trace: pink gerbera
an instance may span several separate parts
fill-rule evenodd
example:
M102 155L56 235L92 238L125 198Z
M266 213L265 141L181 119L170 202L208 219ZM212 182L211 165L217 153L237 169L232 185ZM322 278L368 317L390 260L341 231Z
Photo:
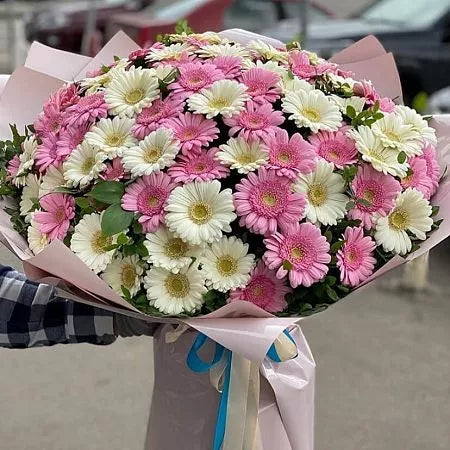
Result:
M128 60L133 62L140 59L145 59L149 52L149 49L145 48L141 48L143 49L138 49L130 53L128 57Z
M132 129L133 134L137 139L142 140L149 134L157 129L161 126L164 125L167 119L175 117L183 111L183 103L180 99L176 99L170 96L163 100L159 99L155 100L150 107L145 108L137 115L135 124Z
M270 136L274 134L285 120L281 111L274 111L272 106L269 102L261 105L249 100L246 105L246 109L240 113L229 118L223 118L225 124L231 127L229 131L229 135L232 136L239 132L239 135L243 137L247 140L251 140L256 138L260 138L265 141Z
M289 277L290 285L295 288L300 285L308 287L314 283L323 279L328 271L328 265L332 259L329 253L330 246L325 237L321 233L320 229L310 222L293 224L285 230L283 234L277 233L263 240L267 249L263 257L264 261L270 269L277 269L276 276L283 279L288 273Z
M260 68L253 68L245 71L241 78L241 82L247 86L248 88L246 92L256 103L264 103L265 101L274 102L280 97L281 89L276 85L280 80L280 76L272 71Z
M421 192L422 192L426 199L430 199L433 188L433 184L432 179L428 176L427 171L427 163L423 158L419 157L414 157L409 159L409 168L407 176L402 179L401 182L402 187L405 189L409 187L415 188Z
M297 75L299 78L307 80L323 74L326 72L334 70L336 66L333 63L323 62L315 66L311 64L308 54L303 51L297 50L289 52L289 61L291 69L293 74Z
M400 184L395 178L390 175L379 172L374 169L369 165L364 165L359 168L356 176L352 183L352 188L355 199L355 207L348 212L348 216L353 219L361 220L364 227L369 230L372 226L372 218L375 213L384 215L390 211L393 205L395 199L402 189Z
M146 233L156 231L159 225L164 222L164 208L171 192L177 185L172 181L170 176L163 172L148 174L127 187L126 192L122 198L122 208L125 210L140 213L139 222L143 225L143 229Z
M63 111L78 101L79 97L78 92L78 86L73 83L62 86L59 90L52 94L49 99L44 106L52 104L56 105L60 111Z
M298 193L291 192L291 180L286 177L280 177L273 171L268 171L264 168L260 168L257 174L253 173L249 173L247 178L242 179L240 183L235 186L236 191L233 195L234 202L237 214L240 218L240 226L245 226L252 232L265 235L275 233L278 227L282 229L288 225L299 221L303 215L306 205L305 195Z
M441 170L438 163L437 158L436 151L435 147L428 143L423 150L423 154L419 157L425 160L427 168L427 176L431 179L432 185L430 192L430 199L434 195L438 187L441 174Z
M355 83L353 89L356 96L365 97L367 105L372 105L378 101L379 105L379 109L383 112L389 113L394 111L395 107L395 103L391 99L387 97L381 97L372 84L371 81L363 80L362 81Z
M180 65L178 69L180 74L176 82L170 84L168 88L173 91L174 98L180 98L184 99L197 92L203 88L208 87L214 82L224 78L223 72L213 64L197 62L192 63L190 62L185 64Z
M39 202L43 211L37 211L34 215L34 219L42 233L46 234L49 239L52 240L56 239L63 240L67 233L70 224L70 220L74 218L75 214L75 200L73 197L66 194L56 193L50 193L41 198Z
M7 168L7 172L9 177L15 177L17 174L19 170L20 166L20 160L18 155L16 154L8 163Z
M349 127L342 127L341 129L335 132L321 131L309 137L309 141L312 145L317 155L329 162L333 163L338 168L342 168L347 165L354 164L357 160L357 149L354 140L350 139L346 134L346 132Z
M186 113L177 115L178 117L169 119L165 122L165 126L170 128L173 130L175 138L179 140L181 144L181 149L183 154L187 154L190 150L198 150L203 146L207 146L209 143L218 138L219 130L214 119L206 119L203 115L186 112Z
M215 157L219 149L214 147L207 151L191 152L186 155L179 156L176 163L167 170L175 182L180 182L185 183L195 181L205 181L222 178L226 177L229 173L229 169L221 164Z
M236 77L240 74L242 67L242 58L238 56L216 56L212 61L215 66L221 70L223 74L226 79L232 79Z
M228 302L243 301L248 301L269 312L275 313L283 311L287 305L285 299L285 295L293 291L286 285L284 280L277 278L275 272L267 268L262 260L257 265L251 273L250 279L247 285L243 288L230 291L229 295Z
M374 267L377 261L373 256L373 252L376 248L376 244L370 236L364 236L363 228L359 227L347 227L343 235L344 243L342 247L338 250L337 257L337 265L340 270L340 280L344 285L353 286L357 286L366 279L373 273Z
M80 99L77 103L67 109L67 113L66 122L68 126L82 126L89 123L92 123L102 118L106 118L108 113L108 108L104 98L104 93L95 93L90 95L86 95Z
M279 129L275 134L267 138L265 147L269 155L269 161L266 167L270 169L275 169L278 176L285 176L292 179L296 178L299 173L308 173L315 169L316 163L316 154L312 146L298 133L293 134L290 138L288 132L283 129Z
M65 129L63 129L59 135L59 138L57 142L57 152L59 156L63 159L67 156L71 154L74 149L83 141L84 137L88 130L88 125L78 126L71 126Z
M38 146L36 150L35 163L38 168L40 172L45 172L50 165L57 166L60 164L64 157L58 153L58 136L55 134L49 134L42 139L42 143Z
M38 136L42 137L42 138L52 134L58 133L61 129L63 124L65 115L63 111L61 111L58 104L54 102L49 102L44 106L43 111L39 114L37 119L34 123L34 127Z
M121 158L118 157L113 159L110 163L106 163L106 169L100 174L100 178L104 180L111 181L118 181L125 177L124 167Z

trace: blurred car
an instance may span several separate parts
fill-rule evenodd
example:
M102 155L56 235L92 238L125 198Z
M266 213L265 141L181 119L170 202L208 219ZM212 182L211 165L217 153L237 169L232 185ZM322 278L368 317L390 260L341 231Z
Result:
M432 114L450 114L450 86L434 93L428 100L427 113Z
M35 40L42 43L59 49L77 53L81 52L82 41L85 28L91 9L95 4L96 14L95 32L91 38L101 40L96 44L101 47L104 43L104 34L106 25L110 17L115 14L119 14L134 11L139 11L153 3L153 0L96 0L91 2L73 2L66 4L61 3L53 9L39 13L30 18L26 26L26 36L29 43ZM90 53L95 52L92 48Z
M328 20L318 23L311 23L308 29L307 47L326 58L368 34L375 34L388 51L392 51L396 59L404 89L405 102L410 102L418 92L432 93L448 85L450 70L450 0L378 0L355 17L345 20ZM266 35L288 42L299 35L299 19L289 19L266 31Z

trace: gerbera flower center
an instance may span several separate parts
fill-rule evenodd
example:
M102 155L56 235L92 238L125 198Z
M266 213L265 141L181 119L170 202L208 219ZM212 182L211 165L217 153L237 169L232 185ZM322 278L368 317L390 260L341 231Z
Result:
M194 171L197 173L201 173L205 171L206 167L205 163L201 162L197 162L194 167Z
M267 206L272 207L276 205L277 201L277 199L275 195L271 193L266 193L267 194L263 194L261 197L262 202Z
M185 255L188 248L188 245L183 241L179 238L172 238L166 243L165 250L166 255L170 257L171 258L179 258L184 256Z
M98 254L102 254L106 252L106 248L110 246L112 243L112 237L104 234L100 231L98 231L93 235L91 243L93 250Z
M306 108L299 112L310 121L313 122L318 122L320 119L320 114L315 110L311 108Z
M208 106L211 108L217 109L221 109L227 107L229 107L231 104L230 100L228 98L222 97L215 97L217 98L213 98L209 101Z
M81 167L81 171L83 175L89 175L95 163L95 161L93 157L88 157L90 158L86 158Z
M136 270L133 264L127 264L123 266L121 274L121 283L124 287L128 289L132 288L135 282L136 276Z
M238 265L236 259L228 255L225 255L221 257L216 261L216 267L218 271L221 276L230 276L236 273Z
M254 159L251 154L247 153L240 153L236 155L236 161L240 164L244 165L249 164L255 162Z
M314 244L308 237L297 235L292 235L287 237L280 250L280 256L283 261L287 261L291 263L294 270L308 269L315 260L317 253Z
M141 88L135 88L125 94L125 100L127 104L133 105L143 100L143 99L145 95L144 90Z
M167 291L172 297L179 298L184 298L188 294L190 289L190 285L189 280L187 276L183 274L176 274L171 273L167 277L165 281L165 286Z
M146 150L144 154L144 161L148 163L156 163L161 156L162 152L161 148L159 148L155 146L156 147L151 147Z
M372 204L375 197L375 193L372 190L368 189L364 191L363 196L362 198L368 202Z
M388 220L390 227L395 229L398 230L404 230L407 228L409 221L409 217L408 213L405 209L399 208L395 210L389 215L389 216Z
M327 191L326 187L322 184L314 184L312 185L311 185L308 191L308 199L310 203L314 206L320 206L324 204L326 202L327 198Z
M268 218L275 218L284 212L286 208L289 195L289 190L288 186L276 180L263 182L260 186L257 186L251 191L249 199L250 203L259 216L262 216Z
M158 205L159 201L159 199L157 195L150 195L147 200L148 206L152 207L153 208Z
M192 127L186 127L183 131L182 135L182 139L185 140L190 140L196 137L198 133L196 128Z
M400 141L400 137L392 130L388 130L390 131L385 131L385 133L384 133L387 138L392 141L398 142Z
M206 203L202 202L197 202L190 206L188 212L189 217L195 224L199 225L204 224L208 222L212 216L212 210L210 205Z
M125 141L126 137L126 136L120 133L113 133L107 137L106 140L106 144L111 147L119 147L123 145Z
M300 247L293 247L290 252L292 260L297 260L297 261L302 259L304 255L304 252L302 248Z
M210 78L206 72L202 70L195 70L190 73L186 78L182 77L180 84L189 89L197 90L205 86L211 82Z
M249 301L263 308L272 300L275 293L274 283L270 279L265 276L257 276L249 282L248 286L244 289L244 296L245 300Z
M64 207L63 206L59 206L61 207L57 208L54 214L55 219L58 223L62 223L66 218L66 212Z
M241 122L242 126L248 129L255 129L255 130L263 128L267 125L267 118L261 114L257 113L247 113L242 115Z
M146 215L152 216L160 212L167 197L167 193L164 190L154 186L149 186L140 193L137 198L138 211Z

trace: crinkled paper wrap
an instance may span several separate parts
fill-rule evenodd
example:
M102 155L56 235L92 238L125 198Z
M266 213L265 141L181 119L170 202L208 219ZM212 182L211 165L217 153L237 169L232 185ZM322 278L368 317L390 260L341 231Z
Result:
M285 328L299 322L300 317L278 318L247 302L231 303L212 313L199 318L183 319L152 317L141 313L119 296L85 265L61 242L55 241L36 256L32 255L25 240L13 230L7 214L0 208L0 237L3 243L21 259L28 277L35 280L61 279L69 287L59 292L66 297L115 312L164 324L155 339L155 388L149 432L148 448L173 450L189 438L189 449L208 449L211 441L216 416L217 394L204 376L188 372L183 361L193 333L185 333L175 344L165 344L164 337L168 325L182 322L249 360L261 363L262 382L259 415L261 423L261 446L265 449L313 450L313 425L314 361L303 335L298 330L295 336L300 355L297 359L279 364L268 363L265 356L270 346ZM0 139L9 138L9 123L16 123L20 129L34 121L47 97L66 82L82 78L87 72L112 61L114 55L124 57L139 47L123 33L118 33L93 59L55 50L37 43L33 44L25 65L13 73L0 95ZM383 95L401 100L402 96L400 81L392 54L387 52L373 36L369 36L334 56L331 60L340 64L343 69L353 71L357 79L372 79L377 90ZM366 280L365 285L392 269L428 251L450 235L450 181L444 179L432 201L440 206L439 218L445 219L440 228L414 253L405 259L397 256ZM450 158L450 116L439 116L434 118L431 125L436 128L438 137L437 149L443 168ZM254 38L267 39L246 31L233 29L222 32L222 36L244 42ZM360 296L362 286L352 292L348 296ZM271 39L270 44L282 48L282 43ZM171 440L179 445L168 445Z

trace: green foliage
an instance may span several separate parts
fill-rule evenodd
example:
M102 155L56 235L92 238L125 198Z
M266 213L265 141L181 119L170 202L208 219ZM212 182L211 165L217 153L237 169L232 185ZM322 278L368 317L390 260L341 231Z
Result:
M428 97L429 97L427 93L423 91L417 93L412 100L412 108L416 110L416 111L420 113L424 113L426 111L428 104Z
M186 19L182 19L178 21L175 26L175 33L178 34L193 34L193 30L188 24L187 20Z
M346 115L351 119L351 125L356 128L360 126L369 126L373 125L376 121L382 119L385 115L379 111L379 103L377 100L374 105L370 108L364 110L359 113L356 112L355 108L348 104L346 111Z
M125 190L125 186L121 182L115 181L101 181L94 186L89 195L93 197L97 201L111 205L120 204L120 202Z
M103 232L107 235L113 235L117 234L121 232L130 226L133 220L134 216L133 212L123 210L120 204L116 203L110 205L105 211L102 217L101 226Z
M398 154L397 159L397 161L401 164L405 163L407 159L407 156L405 152L403 151L402 151Z

